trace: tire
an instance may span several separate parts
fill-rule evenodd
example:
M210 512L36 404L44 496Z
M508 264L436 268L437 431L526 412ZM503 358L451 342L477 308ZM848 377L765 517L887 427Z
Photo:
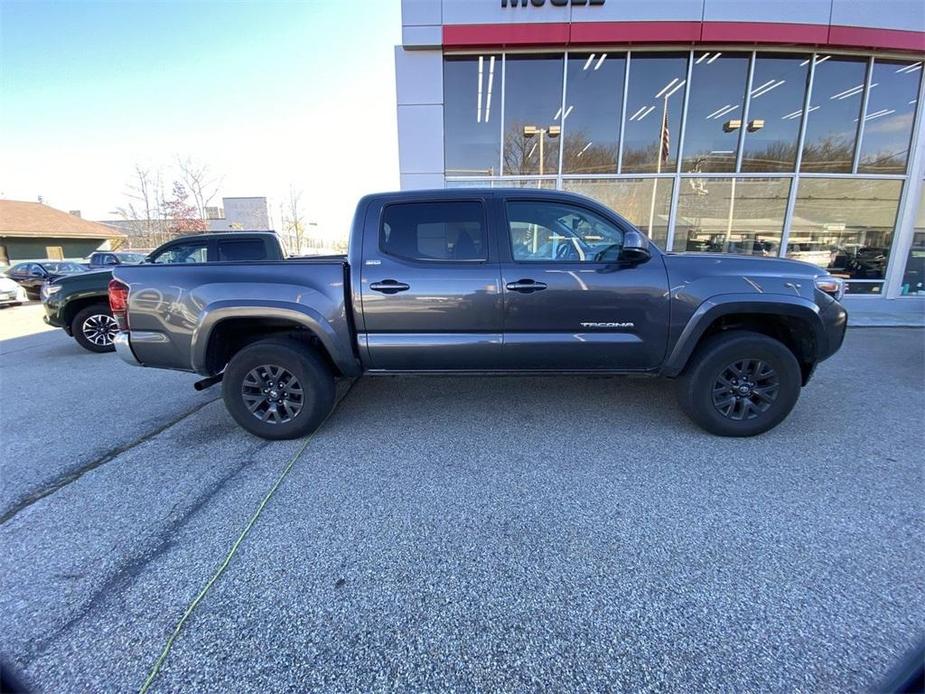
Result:
M79 345L89 351L97 353L113 352L115 349L113 339L118 331L118 327L108 305L104 303L97 303L80 310L71 321L71 333Z
M295 340L272 338L251 344L235 354L225 370L222 383L223 397L227 410L241 427L258 437L273 440L298 438L314 432L329 414L334 404L335 389L333 373L323 359L309 347ZM279 388L279 384L293 384L293 379L301 390L301 397L296 389Z
M698 348L684 372L676 381L679 406L700 427L715 435L731 437L755 436L774 428L788 416L798 399L801 387L801 371L797 359L783 343L761 334L743 331L731 331L710 337Z

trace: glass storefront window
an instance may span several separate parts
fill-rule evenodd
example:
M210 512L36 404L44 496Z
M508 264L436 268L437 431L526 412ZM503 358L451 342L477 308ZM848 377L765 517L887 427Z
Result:
M843 58L820 54L816 60L810 107L806 115L807 123L802 155L801 172L851 173L852 165L867 68L867 61L863 59Z
M505 62L504 146L503 173L509 175L540 174L558 174L562 102L563 56L523 55L507 55Z
M753 255L774 256L778 254L790 185L790 178L718 178L684 177L681 181L673 247L674 251L724 252Z
M501 65L501 55L486 55L482 56L447 56L444 61L444 95L445 169L446 175L497 175L500 161Z
M556 180L547 178L545 179L505 179L496 178L489 180L447 180L445 184L446 188L532 188L537 189L552 190L556 189Z
M563 172L587 174L596 173L617 174L620 122L625 71L625 55L604 53L569 53L566 86L566 105L562 120L564 125L563 156Z
M925 296L925 182L923 182L918 204L918 208L914 224L913 239L909 255L908 255L900 289L901 296Z
M682 167L683 172L734 172L743 115L743 109L748 70L749 58L745 55L720 52L695 52L692 71Z
M922 69L922 62L889 61L876 59L874 64L863 132L858 171L865 173L890 174L903 174L905 170L910 144Z
M622 169L623 173L650 173L658 171L674 171L676 167L688 62L688 54L632 54L630 58L630 70L623 144Z
M876 180L856 178L801 178L798 186L787 252L787 257L814 263L835 275L860 282L850 283L848 288L850 293L878 293L881 289L890 250L902 186L901 180Z
M611 208L643 231L660 247L665 248L673 183L672 178L612 179L564 179L563 190L582 194L592 198Z
M782 56L774 54L762 55L758 54L755 61L747 125L744 140L741 170L745 172L794 172L800 127L804 103L809 59L804 56Z

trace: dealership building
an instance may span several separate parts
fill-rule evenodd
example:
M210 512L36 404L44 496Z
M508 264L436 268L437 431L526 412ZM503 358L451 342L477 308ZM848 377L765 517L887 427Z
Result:
M549 188L582 193L609 205L647 233L660 247L675 251L738 253L789 257L814 263L847 280L849 307L864 310L925 315L925 128L923 124L923 59L925 55L925 2L914 0L402 0L402 44L396 50L399 147L402 189L475 186Z

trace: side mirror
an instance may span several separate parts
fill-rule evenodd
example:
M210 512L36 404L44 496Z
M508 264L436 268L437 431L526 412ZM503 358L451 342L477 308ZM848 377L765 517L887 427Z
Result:
M623 261L634 263L641 263L651 259L651 252L649 248L649 241L643 234L635 230L625 231L623 242L621 257Z
M38 278L45 277L46 275L43 271L39 270L32 270L29 272L29 276Z

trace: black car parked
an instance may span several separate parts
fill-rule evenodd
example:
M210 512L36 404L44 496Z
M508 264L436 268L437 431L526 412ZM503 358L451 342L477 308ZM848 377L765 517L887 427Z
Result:
M15 265L7 272L7 276L15 281L24 288L29 298L33 300L39 299L41 288L44 283L64 276L86 272L86 268L78 263L66 261L40 261L38 262L26 262Z

